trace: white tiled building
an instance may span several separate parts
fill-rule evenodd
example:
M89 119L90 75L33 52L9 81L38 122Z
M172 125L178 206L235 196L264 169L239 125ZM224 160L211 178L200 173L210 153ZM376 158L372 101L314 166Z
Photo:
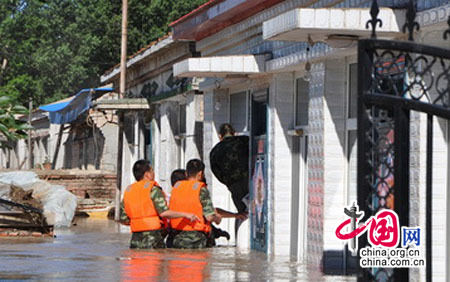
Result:
M204 103L203 157L207 165L211 148L218 142L217 131L222 123L230 122L239 133L253 137L261 135L260 124L267 124L262 133L266 141L266 154L264 159L267 169L265 176L267 205L267 253L275 255L289 255L314 267L320 267L324 252L344 250L344 243L335 236L336 227L345 219L343 208L356 200L356 151L357 39L370 37L370 30L365 29L371 1L306 1L298 0L276 1L214 1L172 23L174 39L196 40L196 51L201 52L201 58L186 59L174 65L174 75L180 77L205 77L198 90L203 91ZM450 219L446 206L449 198L447 194L449 165L447 121L435 122L434 139L434 222L433 239L433 278L440 281L450 277L448 271L450 248L447 237ZM411 175L411 223L425 227L425 175L425 146L426 118L414 112L412 116ZM418 20L422 29L414 36L421 42L448 48L450 43L442 39L450 9L449 1L418 1ZM405 9L382 8L379 17L384 23L377 35L382 38L406 39L401 30L405 20ZM208 180L216 206L233 209L228 190L209 173ZM250 247L253 236L249 222L239 233L238 246L244 248ZM378 1L382 7L403 7L407 1ZM414 279L424 278L424 270L411 272ZM266 114L260 115L262 107L266 107ZM234 231L232 224L228 224L227 230ZM257 143L251 142L252 149L257 148Z
M100 101L95 107L99 110L109 110L113 109L124 113L121 182L122 187L126 187L135 181L132 172L132 166L138 159L146 159L150 160L155 170L156 180L166 191L170 192L170 175L173 170L179 168L184 168L187 161L193 158L199 158L202 153L202 140L203 98L197 90L198 86L196 79L180 79L174 78L172 68L173 64L186 58L192 57L195 52L193 44L189 42L173 40L170 34L150 44L132 56L127 63L127 82L125 99ZM113 83L117 90L120 78L120 68L117 66L101 77L101 83Z

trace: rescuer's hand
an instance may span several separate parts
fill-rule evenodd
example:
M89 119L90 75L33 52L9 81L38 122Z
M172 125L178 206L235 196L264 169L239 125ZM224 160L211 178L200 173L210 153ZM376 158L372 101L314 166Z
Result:
M219 224L220 224L221 220L222 220L222 216L218 214L215 214L213 220L214 223Z
M213 222L217 224L220 224L222 217L222 216L216 213L214 214L213 214L206 216L206 220L210 222Z
M243 212L241 213L237 213L235 216L236 219L242 220L246 220L248 218L248 214L247 212Z
M194 214L187 213L184 217L192 222L195 221L200 221L200 219Z

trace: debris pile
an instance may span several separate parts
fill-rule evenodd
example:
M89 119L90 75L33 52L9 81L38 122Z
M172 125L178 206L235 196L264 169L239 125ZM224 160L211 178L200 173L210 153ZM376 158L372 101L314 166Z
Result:
M76 196L69 192L63 186L51 184L39 179L36 173L17 171L11 172L0 173L0 236L33 236L37 237L46 234L51 234L53 227L69 227L74 216L77 203Z

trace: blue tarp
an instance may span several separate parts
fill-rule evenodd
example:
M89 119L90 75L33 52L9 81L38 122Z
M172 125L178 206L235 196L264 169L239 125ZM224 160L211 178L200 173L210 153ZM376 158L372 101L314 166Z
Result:
M83 89L79 92L69 101L41 106L40 105L39 109L49 112L50 122L54 124L60 124L69 123L77 119L78 116L90 108L92 104L92 96L97 92L109 92L113 91L113 88L91 88L89 89Z

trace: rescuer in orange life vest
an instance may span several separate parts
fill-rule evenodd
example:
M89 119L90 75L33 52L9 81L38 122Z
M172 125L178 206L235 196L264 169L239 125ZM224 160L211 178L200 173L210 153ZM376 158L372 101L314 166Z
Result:
M216 227L211 223L211 233L208 239L207 247L211 247L215 246L215 239L222 237L224 237L228 240L230 240L230 236L229 233ZM215 208L216 213L217 213L223 218L235 218L243 220L247 219L247 213L235 213L224 210L219 208ZM186 169L177 169L172 172L170 179L171 179L171 186L174 187L177 182L180 181L187 180L186 173ZM166 240L166 247L171 248L173 247L173 238L179 231L169 229L169 234ZM205 205L208 205L207 200L200 198L200 201L205 203ZM206 183L206 179L202 179L202 182Z
M183 220L190 223L202 221L201 219L193 213L169 210L166 203L164 193L159 185L154 180L154 172L149 162L145 160L138 160L133 167L133 172L136 182L127 187L123 199L124 209L126 214L120 219L125 223L129 220L132 236L130 244L130 248L165 248L164 238L167 234L163 218Z
M174 186L171 193L170 202L169 206L171 210L178 212L186 212L195 214L200 220L196 221L191 221L184 218L171 219L170 224L171 228L177 232L173 239L173 248L190 248L194 249L207 247L208 238L211 231L211 222L218 224L221 222L221 217L213 207L209 192L203 180L205 166L201 160L195 159L188 161L186 171L187 180L178 181Z

